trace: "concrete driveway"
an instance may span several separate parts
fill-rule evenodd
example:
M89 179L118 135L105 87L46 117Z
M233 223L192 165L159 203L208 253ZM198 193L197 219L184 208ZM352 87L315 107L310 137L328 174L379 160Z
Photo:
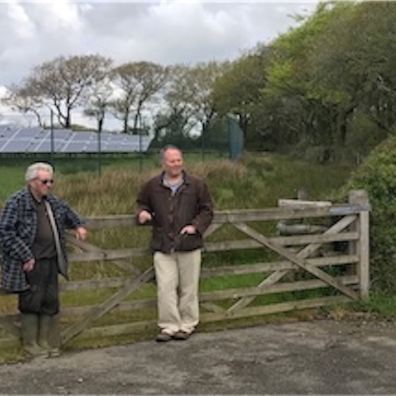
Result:
M0 366L0 393L7 394L253 394L396 394L396 327L395 323L379 322L319 320L315 321L279 324L209 333L196 333L187 341L174 341L164 344L147 341L130 345L67 353L57 359L37 359L24 363Z

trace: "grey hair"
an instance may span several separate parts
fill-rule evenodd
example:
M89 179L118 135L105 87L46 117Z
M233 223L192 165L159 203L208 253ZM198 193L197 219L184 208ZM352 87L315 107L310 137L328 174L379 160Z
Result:
M171 150L176 150L180 152L182 155L182 151L177 147L173 145L165 145L160 151L160 159L161 163L163 162L165 155L166 151Z
M31 164L27 169L25 175L25 179L27 182L32 180L36 178L37 176L38 171L45 171L51 174L51 176L52 176L54 172L53 168L50 164L42 162L38 162Z

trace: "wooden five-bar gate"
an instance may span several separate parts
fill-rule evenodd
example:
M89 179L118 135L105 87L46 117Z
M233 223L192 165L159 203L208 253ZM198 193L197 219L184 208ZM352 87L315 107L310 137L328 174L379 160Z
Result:
M369 296L369 205L366 193L360 190L351 192L348 203L334 205L328 202L281 200L279 207L259 210L235 210L216 212L213 223L207 231L201 280L219 280L200 292L201 322L221 321L323 306L357 300ZM73 266L77 267L92 264L93 277L83 280L73 280L61 283L62 308L61 323L62 345L76 339L123 336L144 330L156 331L156 305L154 275L150 256L147 247L115 249L104 249L89 242L82 242L68 238L74 250L69 254ZM19 344L20 334L15 295L2 294L0 298L0 346ZM88 218L88 226L91 233L108 228L136 228L134 217L127 215ZM95 265L105 266L113 265L117 267L119 276L95 276ZM254 253L254 262L235 263L232 257L247 258L249 251ZM229 227L224 239L215 237L223 227ZM248 281L247 286L237 281L238 277ZM227 279L232 279L239 287L235 287ZM209 260L211 255L217 255L215 260ZM138 257L146 260L138 263ZM213 291L213 284L219 289Z

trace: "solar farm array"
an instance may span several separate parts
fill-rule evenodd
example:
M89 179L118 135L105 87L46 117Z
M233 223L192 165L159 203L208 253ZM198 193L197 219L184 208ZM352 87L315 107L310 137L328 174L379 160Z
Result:
M0 153L47 153L51 152L51 130L37 127L21 127L13 125L0 125ZM75 132L65 129L54 129L53 134L53 151L57 153L94 153L98 152L98 134L95 132ZM111 153L142 152L146 152L152 137L101 132L101 151Z

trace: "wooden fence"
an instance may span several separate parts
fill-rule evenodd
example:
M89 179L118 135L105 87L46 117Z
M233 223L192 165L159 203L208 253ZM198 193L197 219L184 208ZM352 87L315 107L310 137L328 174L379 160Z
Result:
M201 322L228 320L323 306L357 300L369 296L369 205L365 191L352 191L347 204L334 205L330 203L286 200L280 200L278 207L258 210L236 210L216 212L213 223L207 231L201 280L205 287L200 292ZM154 330L156 326L156 306L154 274L149 253L146 248L103 249L90 243L69 239L75 249L68 255L75 269L91 264L93 275L98 264L102 270L110 265L116 266L119 276L95 276L82 280L74 280L61 283L62 313L62 345L74 339L123 336L146 329ZM19 344L20 334L15 295L0 295L0 346ZM149 227L136 227L133 216L122 215L87 219L90 233L108 228L145 229ZM236 262L232 257L242 258L243 263ZM224 239L221 230L227 228ZM248 257L253 258L254 262L249 262ZM210 279L211 285L204 285Z

